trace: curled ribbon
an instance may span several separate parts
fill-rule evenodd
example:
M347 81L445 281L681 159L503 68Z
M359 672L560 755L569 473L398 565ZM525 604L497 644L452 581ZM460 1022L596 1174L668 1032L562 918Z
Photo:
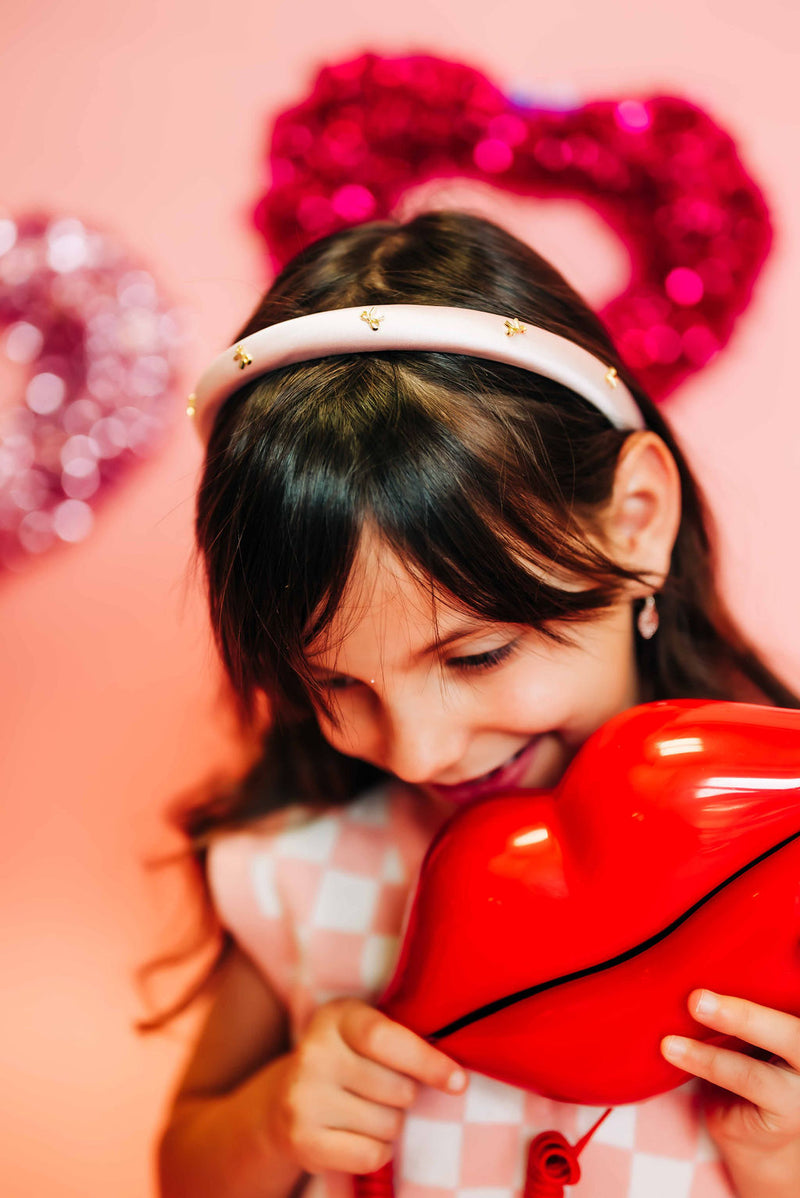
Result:
M563 1198L564 1186L579 1181L581 1172L576 1150L559 1131L549 1130L541 1133L531 1140L528 1150L524 1198Z
M578 1160L580 1153L603 1122L611 1113L613 1108L609 1106L575 1145L570 1144L560 1132L552 1129L541 1133L530 1142L528 1152L524 1198L563 1198L564 1186L580 1181L581 1172Z
M544 1131L531 1140L528 1150L523 1198L563 1198L564 1186L579 1182L581 1174L578 1156L599 1127L611 1112L612 1108L608 1108L575 1145L570 1144L562 1134L555 1130ZM392 1160L374 1173L354 1176L354 1198L394 1198L393 1161Z

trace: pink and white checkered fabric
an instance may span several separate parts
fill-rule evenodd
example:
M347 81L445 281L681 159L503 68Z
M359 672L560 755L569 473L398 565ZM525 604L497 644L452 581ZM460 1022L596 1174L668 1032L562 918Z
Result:
M375 1002L390 978L397 952L407 898L428 844L442 818L416 790L396 784L385 784L347 806L309 820L303 808L295 807L217 837L207 855L209 884L219 917L269 981L288 1009L293 1042L297 1042L315 1008L330 999L348 995ZM574 1143L600 1115L601 1109L554 1102L473 1073L465 1094L453 1097L425 1087L407 1114L395 1155L396 1198L521 1198L526 1150L531 1137L546 1129L557 1129ZM589 1198L731 1198L734 1193L699 1116L692 1082L644 1103L616 1107L581 1154L582 1180L564 1193ZM352 1198L352 1180L345 1174L329 1172L310 1178L303 1198Z

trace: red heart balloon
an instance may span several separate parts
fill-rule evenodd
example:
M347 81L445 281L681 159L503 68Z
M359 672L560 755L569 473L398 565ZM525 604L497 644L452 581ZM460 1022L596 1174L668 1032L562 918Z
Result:
M643 705L613 719L587 741L554 791L511 792L468 805L453 816L434 839L423 864L396 972L379 1005L386 1013L431 1040L466 1067L565 1102L605 1105L639 1101L683 1083L687 1075L663 1060L658 1044L670 1032L722 1042L688 1015L686 1000L692 988L705 987L800 1015L800 712L724 702L677 700Z
M459 177L479 180L521 195L580 198L592 206L624 240L631 255L631 284L601 312L623 358L656 400L706 363L730 337L736 317L745 308L772 239L771 225L763 195L739 158L732 137L698 106L675 96L599 100L561 110L509 96L475 68L426 55L389 58L371 53L321 69L307 98L275 118L269 157L271 182L255 211L255 223L269 243L273 265L279 267L312 240L363 220L390 217L403 194L416 185L437 178Z

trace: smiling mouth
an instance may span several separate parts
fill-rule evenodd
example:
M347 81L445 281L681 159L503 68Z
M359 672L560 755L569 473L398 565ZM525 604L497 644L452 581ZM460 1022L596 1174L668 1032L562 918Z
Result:
M448 790L488 782L499 775L519 758L531 745L539 737L534 737L521 747L518 751L505 761L485 774L467 779L459 783L451 784L433 784L437 789Z

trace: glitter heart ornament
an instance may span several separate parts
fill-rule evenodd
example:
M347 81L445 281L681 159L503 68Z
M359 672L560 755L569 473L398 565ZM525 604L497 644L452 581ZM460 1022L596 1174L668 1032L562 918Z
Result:
M0 567L16 570L55 545L83 540L92 529L96 506L131 466L157 450L177 412L172 397L182 336L179 312L161 295L154 276L130 255L111 234L92 228L73 216L37 213L17 218L0 213L0 343L7 359L26 374L21 403L0 406Z
M507 95L481 72L469 66L427 55L391 58L371 53L321 68L307 98L276 116L267 157L271 182L255 208L254 223L267 242L272 266L279 268L308 243L351 224L390 217L404 193L428 180L458 177L477 180L522 196L582 199L600 214L626 245L631 257L631 283L600 312L625 362L655 399L664 398L679 382L708 363L731 336L737 316L745 309L773 236L765 198L740 159L733 139L709 114L687 100L675 96L623 97L559 109Z

